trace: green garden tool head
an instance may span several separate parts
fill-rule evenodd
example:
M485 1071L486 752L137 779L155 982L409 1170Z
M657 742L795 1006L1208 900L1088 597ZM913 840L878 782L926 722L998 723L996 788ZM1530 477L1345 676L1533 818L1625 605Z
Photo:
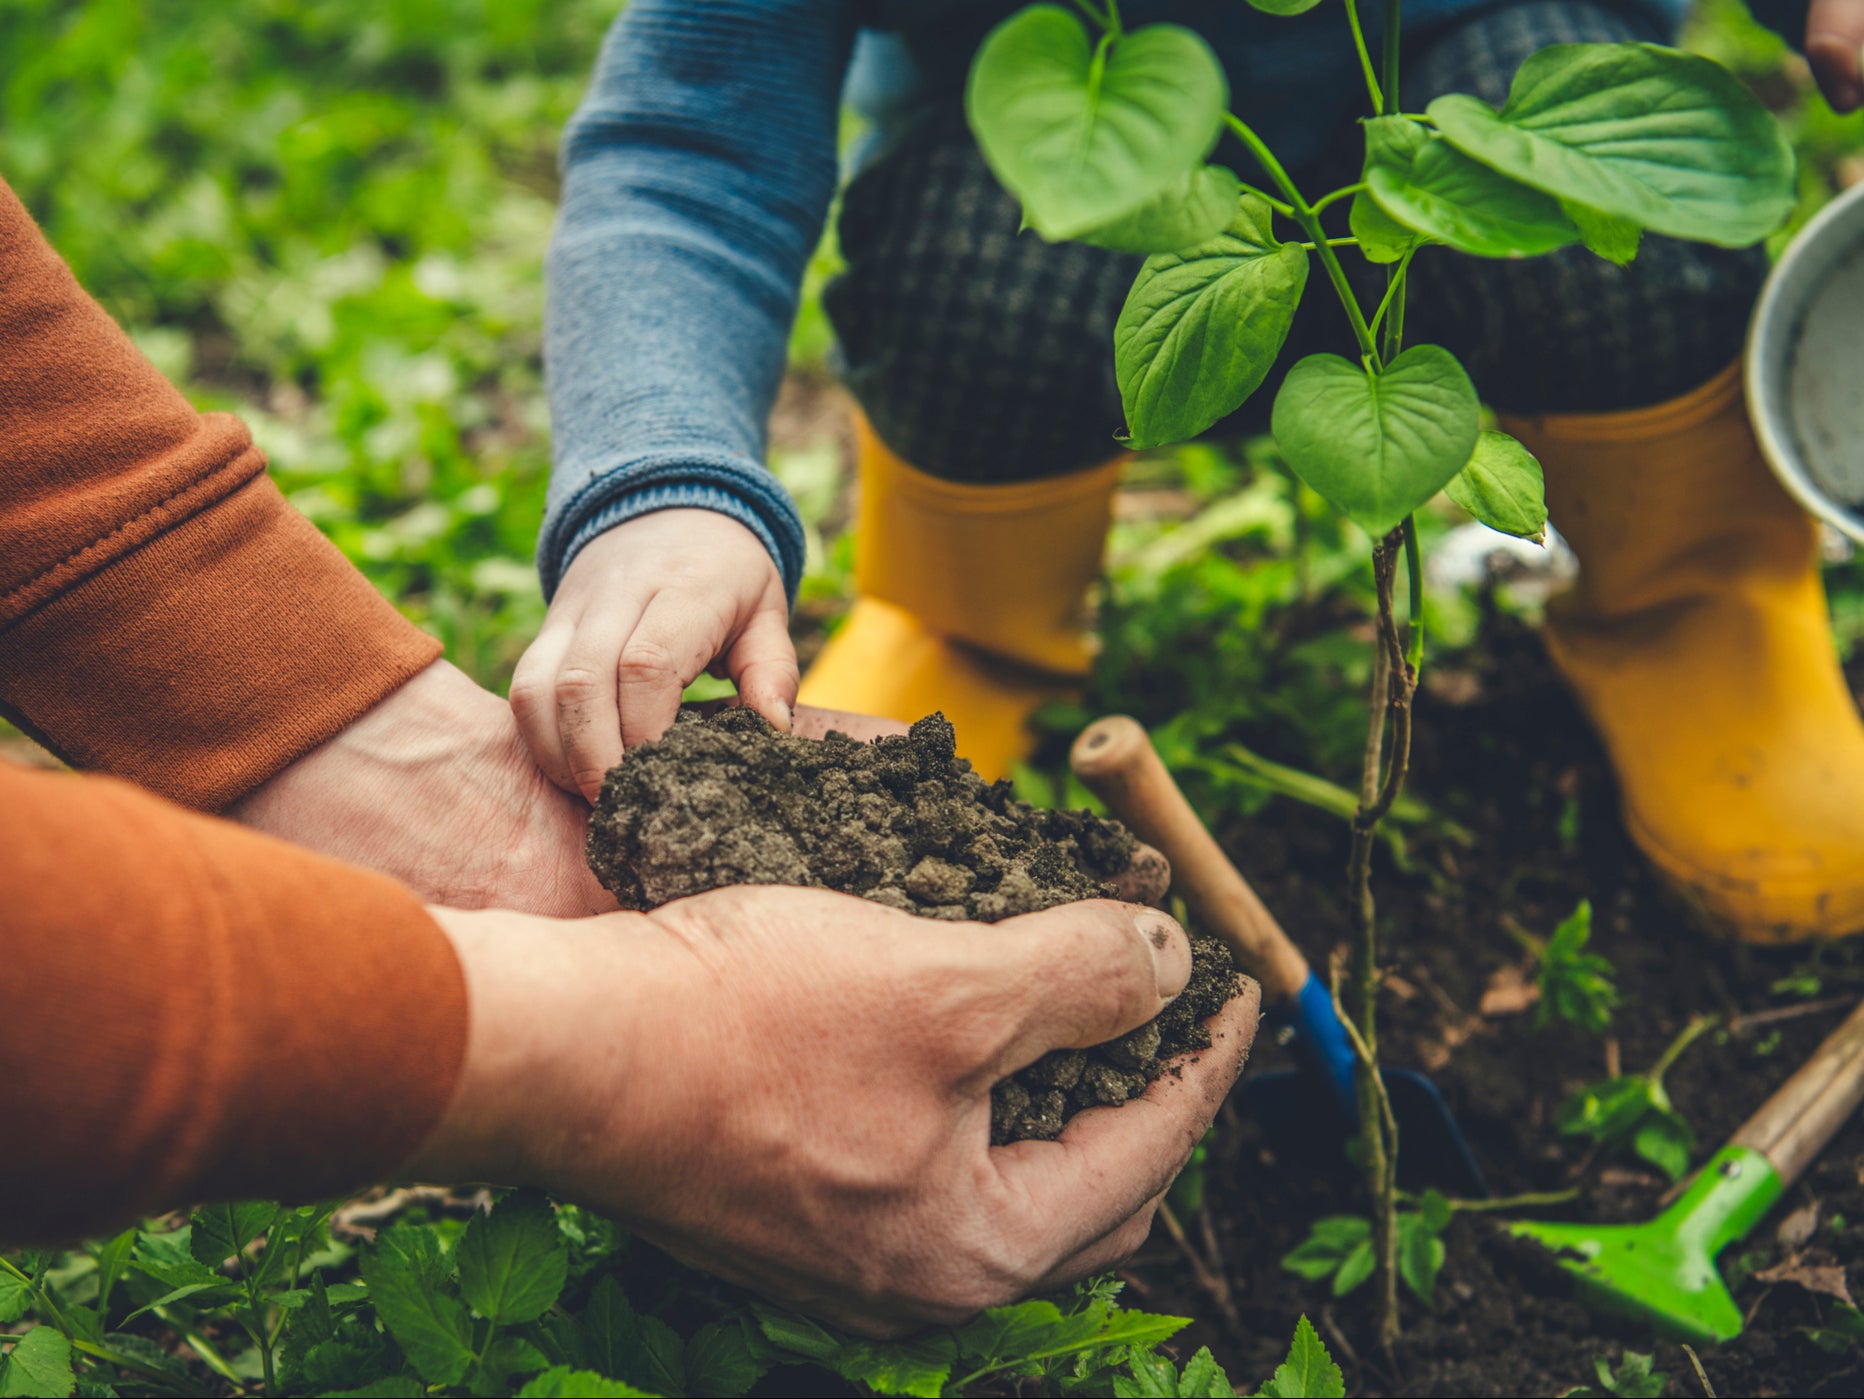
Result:
M1514 1236L1535 1241L1553 1253L1559 1266L1574 1277L1579 1299L1594 1310L1641 1320L1669 1339L1711 1345L1733 1339L1742 1329L1742 1315L1716 1270L1715 1256L1729 1243L1745 1234L1779 1197L1785 1187L1767 1157L1747 1147L1730 1146L1713 1156L1686 1192L1655 1220L1634 1226L1516 1221L1507 1226Z

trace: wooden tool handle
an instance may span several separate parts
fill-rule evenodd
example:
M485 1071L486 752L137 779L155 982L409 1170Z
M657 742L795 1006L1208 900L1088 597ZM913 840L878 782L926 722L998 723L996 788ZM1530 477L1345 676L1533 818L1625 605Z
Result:
M1267 999L1279 1000L1294 996L1309 978L1307 962L1205 828L1162 762L1143 727L1129 716L1108 716L1087 727L1070 751L1073 770L1113 813L1141 839L1158 848L1170 863L1173 882L1202 924L1228 945L1242 968L1261 981Z
M1730 1145L1749 1147L1766 1155L1786 1186L1793 1183L1864 1099L1864 1002L1822 1042L1812 1056L1731 1138Z

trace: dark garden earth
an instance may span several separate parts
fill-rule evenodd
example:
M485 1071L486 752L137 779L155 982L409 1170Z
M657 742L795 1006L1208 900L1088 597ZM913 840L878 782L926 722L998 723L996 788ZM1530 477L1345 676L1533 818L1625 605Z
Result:
M1082 811L1039 809L1016 799L1008 782L984 783L957 754L952 726L940 714L926 716L904 734L864 744L838 733L819 740L780 734L751 710L729 707L704 720L688 712L661 740L638 747L608 775L590 826L590 865L624 908L641 910L731 884L788 884L842 891L933 920L1000 920L1082 899L1112 896L1134 857L1136 843L1123 826ZM1119 1039L1091 1049L1053 1052L996 1087L993 1100L993 1140L1053 1139L1076 1112L1137 1097L1180 1054L1209 1047L1203 1024L1238 988L1228 951L1212 938L1195 937L1191 983L1163 1016Z

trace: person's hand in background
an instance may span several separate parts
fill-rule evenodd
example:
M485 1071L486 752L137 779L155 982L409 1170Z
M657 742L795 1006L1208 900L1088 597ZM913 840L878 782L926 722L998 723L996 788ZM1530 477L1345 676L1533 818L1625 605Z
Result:
M1864 105L1864 0L1812 0L1808 15L1804 51L1819 86L1833 110L1843 115Z
M539 635L519 663L511 689L511 708L538 767L558 786L593 803L607 771L632 747L660 736L674 722L684 688L707 669L733 680L742 699L779 729L788 731L799 680L782 578L765 547L745 525L712 510L682 508L658 511L627 521L586 544L566 570Z
M926 923L847 895L784 887L739 887L585 923L434 909L466 968L471 1028L465 1066L448 1113L403 1176L538 1185L617 1218L679 1258L842 1326L874 1335L943 1323L1113 1267L1143 1242L1159 1199L1204 1133L1238 1073L1256 1029L1259 995L1252 983L1209 1023L1213 1046L1176 1066L1131 1103L1077 1115L1058 1140L990 1147L991 1086L1050 1049L1099 1044L1149 1021L1187 984L1191 950L1180 927L1163 913L1107 901L1077 903L988 925Z
M544 779L527 752L507 705L445 661L436 661L342 731L226 810L232 820L328 855L391 875L430 901L460 908L502 907L564 918L614 909L615 902L586 866L585 851L587 809Z

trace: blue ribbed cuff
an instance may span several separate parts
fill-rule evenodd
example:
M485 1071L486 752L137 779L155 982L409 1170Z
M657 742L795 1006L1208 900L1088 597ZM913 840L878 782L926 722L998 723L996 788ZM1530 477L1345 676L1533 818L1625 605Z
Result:
M551 598L572 560L591 539L627 521L655 511L674 508L711 509L741 523L759 538L779 570L789 603L793 606L804 568L805 535L802 523L786 492L770 473L731 457L709 461L684 458L676 462L642 463L606 473L561 507L548 512L539 542L538 563L545 598Z

